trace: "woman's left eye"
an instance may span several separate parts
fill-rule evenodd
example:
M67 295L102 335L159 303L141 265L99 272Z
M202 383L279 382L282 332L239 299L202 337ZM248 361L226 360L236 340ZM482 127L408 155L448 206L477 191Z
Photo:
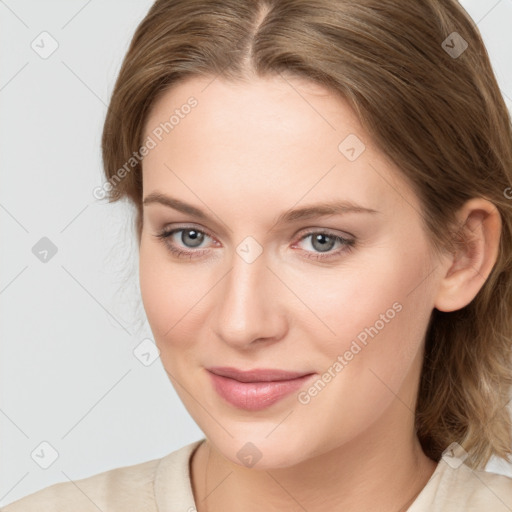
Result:
M313 251L307 250L305 251L308 253L307 258L320 260L338 256L343 252L349 252L355 244L355 239L347 239L329 232L319 231L312 231L302 237L299 242L309 239L309 246L313 248ZM338 244L338 249L334 251L331 250Z
M164 242L170 251L178 257L198 257L209 251L208 249L199 247L208 239L214 239L205 232L195 228L190 227L186 228L179 228L171 230L163 230L155 236ZM347 239L333 233L321 231L312 231L304 235L300 238L298 243L291 247L295 247L300 243L309 239L309 245L312 249L303 249L306 258L319 260L326 259L338 256L343 252L349 252L355 243L355 239ZM338 250L332 251L336 246L338 246Z

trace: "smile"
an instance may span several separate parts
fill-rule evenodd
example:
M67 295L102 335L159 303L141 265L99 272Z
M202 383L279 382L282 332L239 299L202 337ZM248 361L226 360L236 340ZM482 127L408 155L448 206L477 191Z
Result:
M257 377L257 372L252 373L250 378L247 374L238 376L241 380L218 374L209 371L209 373L213 386L216 391L222 398L235 407L249 411L257 411L267 408L294 392L299 390L314 374L311 373L290 378L283 378L283 373L280 374L280 380L269 380L270 377L268 372L261 371L261 377Z

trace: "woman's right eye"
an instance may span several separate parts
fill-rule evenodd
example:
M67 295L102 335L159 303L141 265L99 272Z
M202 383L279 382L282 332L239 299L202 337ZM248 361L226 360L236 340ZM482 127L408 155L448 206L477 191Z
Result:
M159 240L163 241L168 249L174 254L179 257L187 257L191 258L203 255L209 249L197 248L207 239L211 237L205 232L192 227L180 227L182 228L170 229L172 230L165 229L155 235Z

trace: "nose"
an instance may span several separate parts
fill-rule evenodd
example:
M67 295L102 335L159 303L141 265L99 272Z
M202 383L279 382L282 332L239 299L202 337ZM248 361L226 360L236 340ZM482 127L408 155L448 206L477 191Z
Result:
M286 313L283 302L279 299L284 298L282 285L269 268L263 255L249 264L236 254L234 254L232 268L218 288L215 323L215 332L222 341L234 348L245 349L255 346L263 341L274 342L284 337L287 329Z

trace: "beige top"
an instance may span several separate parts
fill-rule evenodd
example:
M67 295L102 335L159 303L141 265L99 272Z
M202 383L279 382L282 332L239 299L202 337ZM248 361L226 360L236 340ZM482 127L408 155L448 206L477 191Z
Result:
M134 465L117 468L76 481L58 483L38 491L4 507L0 512L102 512L196 512L190 478L189 461L194 451L204 439L187 445L163 457ZM474 471L464 464L457 467L441 459L429 481L406 512L512 512L512 478L503 475L482 471Z

